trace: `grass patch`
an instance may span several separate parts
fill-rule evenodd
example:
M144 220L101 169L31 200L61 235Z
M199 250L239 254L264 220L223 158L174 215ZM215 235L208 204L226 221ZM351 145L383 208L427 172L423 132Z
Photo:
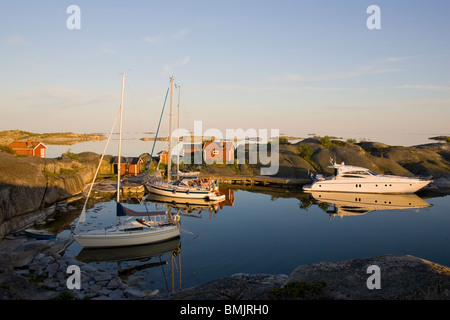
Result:
M238 161L237 159L234 159L234 163L233 164L229 164L229 167L237 174L241 173L240 172Z
M333 142L329 136L327 135L323 137L321 137L319 138L319 142L324 148L328 149L332 147L333 146Z
M290 282L285 286L281 288L270 289L267 293L270 298L279 300L286 299L294 299L309 298L307 299L315 298L319 295L326 286L326 281L319 281L315 283L311 284L301 281L296 282Z
M253 169L250 165L248 159L245 159L245 163L249 172L253 175L255 175L255 173Z
M60 170L60 174L77 174L78 172L78 170L71 169L67 169L61 168Z
M67 158L79 161L81 160L79 155L72 152L71 151L69 148L66 153L62 154L63 159L64 158Z
M17 154L11 147L4 145L0 145L0 151L6 153L13 155L17 155Z
M314 151L309 145L306 144L298 146L298 155L302 158L308 161L309 161L311 156L313 155Z
M269 141L268 144L269 145L270 145L276 142L277 140L279 145L291 145L290 140L289 142L288 138L284 137L279 137L277 138L273 138L273 141Z
M79 300L73 293L67 290L65 290L57 297L52 300Z
M25 276L31 284L36 285L40 285L44 280L48 278L47 276L34 274L35 273L28 273L30 274L26 274Z
M312 154L313 156L314 150L309 145L305 144L303 145L299 145L298 148L298 156L299 156L309 163L310 163L313 168L317 171L319 171L319 167L311 158Z

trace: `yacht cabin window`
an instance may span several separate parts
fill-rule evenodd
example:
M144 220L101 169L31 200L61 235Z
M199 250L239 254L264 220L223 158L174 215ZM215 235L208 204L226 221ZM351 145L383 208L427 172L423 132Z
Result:
M369 170L365 171L360 170L356 171L348 171L342 174L357 175L364 175L366 176L375 175L375 173Z

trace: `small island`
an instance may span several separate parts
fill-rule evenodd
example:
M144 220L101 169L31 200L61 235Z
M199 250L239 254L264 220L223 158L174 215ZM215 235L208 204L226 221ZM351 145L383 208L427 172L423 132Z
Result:
M98 141L105 140L106 136L102 133L92 133L84 134L68 132L50 133L33 133L25 131L17 130L6 130L0 132L0 145L8 145L14 141L25 141L29 139L39 141L45 144L54 145L72 145L80 142L91 141Z

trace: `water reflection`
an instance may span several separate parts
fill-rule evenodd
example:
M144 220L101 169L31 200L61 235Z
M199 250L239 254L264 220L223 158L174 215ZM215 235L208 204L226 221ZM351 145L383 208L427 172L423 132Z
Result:
M146 196L145 201L150 202L157 208L161 206L169 206L173 209L178 213L182 215L188 215L193 213L200 214L204 212L218 214L219 210L226 206L234 206L235 198L233 189L221 189L221 193L225 194L225 200L219 201L212 201L204 199L192 199L174 198L150 193Z
M96 263L115 262L118 274L122 281L127 282L131 276L140 271L161 266L168 265L170 259L170 268L171 282L170 291L175 292L175 270L178 270L178 277L179 289L181 289L181 245L180 238L170 240L153 244L115 248L83 249L76 257L77 260L87 263Z
M332 217L338 216L339 217L361 215L374 211L387 210L403 210L405 209L430 207L431 205L417 195L415 194L372 194L350 193L328 192L311 192L310 194L319 207Z
M166 284L166 290L174 291L181 288L181 237L164 242L145 245L109 248L82 248L75 257L79 261L96 265L116 273L126 283L134 282L143 289L156 288L163 291ZM178 214L184 218L202 218L205 212L208 216L215 215L226 206L234 206L234 190L225 189L221 191L226 195L226 199L220 202L209 201L200 199L178 199L152 194L148 194L143 197L135 195L124 197L123 202L136 207L143 207L147 210L170 211L173 215ZM97 208L90 211L90 221L95 224L100 224L103 222L95 221L97 216L101 219L100 215L108 213L109 201ZM170 263L170 289L165 275L156 277L151 270L163 270L163 274ZM178 288L174 283L178 282ZM181 229L185 232L189 231Z
M172 243L164 243L134 248L82 250L75 242L66 250L66 254L121 276L124 282L144 290L177 290L178 282L181 289L181 277L186 288L240 272L253 273L287 274L300 264L307 264L319 261L337 261L394 252L412 254L448 265L448 222L448 195L420 194L403 195L324 193L305 193L300 190L252 186L226 186L222 184L221 189L227 196L225 201L218 203L203 201L187 201L148 194L143 197L128 197L129 206L141 211L143 206L150 211L171 209L173 214L179 213L181 217L181 237ZM102 216L107 216L110 210L110 202L104 200L88 210L88 219L96 224L109 222ZM361 216L368 212L384 210L400 211L414 214L378 214ZM345 217L359 215L359 219L332 219L330 224L327 217ZM418 208L431 207L430 202L433 206L428 215ZM181 270L181 251L183 255L183 265Z

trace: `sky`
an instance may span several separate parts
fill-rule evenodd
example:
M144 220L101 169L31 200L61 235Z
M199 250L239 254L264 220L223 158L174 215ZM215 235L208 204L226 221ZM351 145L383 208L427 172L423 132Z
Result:
M317 134L409 145L423 141L423 137L450 135L450 0L370 0L327 1L323 0L236 0L143 1L19 0L0 3L0 131L17 129L34 132L74 132L78 133L109 132L120 107L122 73L126 73L125 83L123 131L140 133L156 131L170 76L181 89L181 127L193 131L194 121L202 121L202 129L216 128L225 134L226 129L278 129L280 133L300 137ZM168 116L165 111L160 134L168 134ZM379 15L367 10L372 4L379 7ZM368 28L368 20L379 25L380 29ZM72 5L78 6L80 15L68 8ZM176 112L178 92L174 92L174 108Z

